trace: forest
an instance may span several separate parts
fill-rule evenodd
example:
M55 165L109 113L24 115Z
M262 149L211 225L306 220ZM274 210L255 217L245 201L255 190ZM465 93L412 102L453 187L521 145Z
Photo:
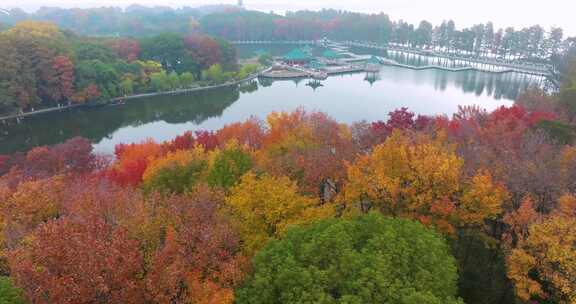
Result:
M361 40L515 60L552 63L559 80L558 93L530 88L511 105L487 111L478 106L461 106L454 115L420 115L407 108L398 108L379 120L342 123L322 112L299 109L227 124L218 130L189 131L169 140L117 144L112 155L96 153L90 139L75 137L58 144L0 156L0 304L192 304L273 303L510 304L576 304L576 39L564 37L561 28L496 29L489 23L459 30L451 20L435 26L425 20L417 26L390 19L386 14L364 14L330 10L293 12L283 16L245 10L234 6L174 9L133 6L126 9L42 9L32 15L16 9L0 15L0 114L75 104L104 103L115 97L211 85L244 78L258 69L256 65L239 65L232 40L306 40L310 39ZM159 119L185 123L189 115L200 121L220 114L244 92L258 90L249 86L204 92L192 107L184 97L156 108L143 106L144 114L101 113L94 133L108 135L113 128L107 125L137 124ZM71 137L54 123L48 132L57 138ZM197 109L213 98L207 114Z
M67 30L62 30L52 23L37 21L22 21L6 31L0 33L0 65L2 69L0 76L0 113L8 113L16 111L24 111L70 104L82 104L88 102L107 102L112 98L141 93L157 92L225 82L230 79L241 79L254 72L256 67L250 65L238 67L235 48L226 41L195 32L190 32L186 35L171 33L165 33L140 39L128 38L101 38L80 36Z
M115 8L74 9L44 8L32 14L19 10L11 10L5 15L0 14L0 23L11 24L28 19L50 21L62 27L82 34L95 36L133 36L137 37L160 34L168 31L185 34L194 29L200 28L204 33L230 40L314 40L326 37L335 40L361 40L386 44L391 43L421 48L442 49L457 52L473 53L478 56L498 56L504 59L520 59L541 62L557 57L562 51L575 46L576 39L565 36L562 28L554 27L548 29L536 24L529 27L518 29L510 27L497 29L491 22L458 29L454 21L449 20L435 25L425 20L417 24L411 24L401 20L393 20L385 13L369 14L327 9L319 11L304 11L288 12L284 15L247 10L233 6L220 6L174 9L166 7L131 6L125 9Z
M453 117L416 115L405 108L391 112L387 120L341 124L322 112L274 112L263 120L256 117L212 131L188 132L166 142L147 141L116 146L114 157L93 152L90 141L77 137L58 145L37 147L27 152L0 156L0 303L460 303L576 303L576 249L576 161L575 130L572 124L575 115L576 67L558 95L550 96L536 90L527 92L514 105L487 112L477 107L461 107Z
M0 62L3 72L0 76L0 113L7 114L88 102L107 102L112 98L135 94L164 91L225 82L231 79L241 79L257 70L258 66L250 65L240 67L237 63L235 48L227 40L291 40L328 38L338 40L354 39L403 45L415 48L431 49L474 56L484 56L509 62L515 60L549 64L556 83L564 80L569 70L569 61L576 53L576 40L564 37L562 29L554 28L548 31L537 25L517 31L512 28L496 30L491 23L481 24L468 29L458 30L452 20L435 27L425 20L416 27L402 21L393 22L384 14L373 15L327 10L316 12L296 12L281 16L229 7L204 8L202 15L196 10L131 7L113 14L105 9L71 10L55 9L38 11L34 16L13 9L8 15L3 14L0 20L12 25L0 33ZM121 22L104 18L126 18L139 15L142 23L135 23L136 28L146 29L147 36L129 32L119 33L117 29L90 31L96 24L110 26ZM160 22L165 28L149 29L151 22ZM179 26L168 26L169 22L185 22Z

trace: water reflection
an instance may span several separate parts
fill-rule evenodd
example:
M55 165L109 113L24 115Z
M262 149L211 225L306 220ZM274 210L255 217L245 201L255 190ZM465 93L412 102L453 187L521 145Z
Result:
M116 143L140 141L149 137L159 140L169 139L187 130L204 129L217 129L228 123L243 120L253 115L263 118L272 111L284 110L289 111L301 106L311 110L323 111L340 121L349 123L364 119L370 121L386 118L387 113L399 107L407 107L418 113L431 115L442 114L450 115L457 110L458 105L479 105L489 110L501 105L508 105L524 90L531 85L537 85L539 80L531 76L513 73L507 74L494 74L470 71L462 72L450 72L435 70L425 70L419 71L396 67L385 67L378 73L333 76L321 82L301 79L274 82L267 79L249 82L238 87L203 92L182 96L167 96L135 100L122 105L69 111L28 118L23 123L0 127L0 154L27 150L34 146L58 143L75 136L83 136L95 143L98 151L111 152Z
M199 92L190 95L170 96L143 99L132 101L120 106L110 106L86 109L79 109L27 118L23 123L0 127L0 154L27 150L35 146L59 143L76 136L82 136L94 142L98 142L105 138L111 138L113 133L117 130L127 126L136 127L160 120L170 124L189 122L200 125L208 118L221 116L224 110L240 98L239 88L226 88L218 90ZM242 88L246 93L257 90L258 86L256 82Z

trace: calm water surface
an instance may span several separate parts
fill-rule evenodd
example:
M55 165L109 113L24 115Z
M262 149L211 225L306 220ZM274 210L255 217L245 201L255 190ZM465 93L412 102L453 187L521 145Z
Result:
M406 107L419 114L451 114L457 111L458 105L477 105L488 110L504 105L511 105L516 97L529 86L542 82L538 77L512 73L499 75L479 72L448 72L433 70L419 71L393 67L384 67L378 75L356 74L330 77L317 87L308 80L268 81L253 82L240 88L230 88L196 93L188 96L170 96L133 100L124 105L68 111L29 118L17 125L0 127L0 154L26 150L34 146L58 143L75 136L84 136L92 141L97 152L112 153L115 144L137 142L150 138L161 141L170 139L188 130L217 129L228 123L244 120L253 115L263 118L272 111L290 111L302 106L306 109L323 111L339 121L349 123L362 120L373 121L387 119L388 112L401 107Z

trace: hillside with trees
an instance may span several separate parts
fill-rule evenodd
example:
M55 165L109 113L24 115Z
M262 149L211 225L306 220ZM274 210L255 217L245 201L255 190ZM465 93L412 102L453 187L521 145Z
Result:
M69 31L63 31L51 23L32 21L24 21L5 31L0 33L0 63L2 70L0 77L0 113L7 113L91 102L107 102L112 98L142 93L159 92L225 82L231 79L242 78L255 71L255 66L238 67L235 48L226 41L194 32L184 35L173 33L166 33L140 39L128 38L99 38L80 36Z
M447 55L492 60L512 64L520 62L549 65L556 83L563 80L569 68L567 57L573 56L576 51L576 37L567 37L560 27L544 28L538 24L519 29L511 27L497 28L490 22L459 29L453 20L448 20L436 25L424 20L417 24L411 24L402 20L394 20L385 13L371 14L326 9L319 11L303 11L289 12L285 15L246 10L236 6L210 6L195 8L146 7L139 5L133 5L124 9L111 7L107 8L76 9L42 8L33 14L16 9L9 10L6 14L0 14L0 30L26 20L50 21L61 28L84 35L103 37L142 37L160 35L168 32L186 36L191 33L198 32L230 41L255 40L262 41L311 40L326 38L338 41L354 40L442 53Z
M227 5L204 6L195 8L185 7L176 10L166 6L147 7L142 5L135 4L122 9L118 7L106 7L83 9L66 9L55 7L42 7L35 12L30 13L20 9L11 9L0 15L0 23L11 25L27 20L43 21L55 23L60 27L85 35L114 37L121 36L148 36L161 34L167 32L173 32L181 34L186 34L198 24L194 21L208 14L223 12L230 12L239 10L237 6Z
M25 20L39 20L52 22L63 28L85 35L135 37L155 35L170 32L185 34L200 28L204 33L229 40L312 40L326 37L335 40L359 40L375 42L382 44L395 44L428 49L440 49L463 53L472 53L478 56L497 56L503 59L519 59L540 62L556 58L575 45L574 39L565 36L562 29L557 27L545 28L536 24L527 28L516 29L511 27L497 28L490 22L475 25L468 28L458 28L454 21L447 20L437 25L424 20L417 24L411 24L401 20L394 20L384 13L374 14L357 13L337 10L305 11L288 12L285 16L246 10L235 6L222 6L174 9L167 7L149 7L134 5L125 9L115 8L74 9L42 8L33 14L15 9L0 15L0 23L13 24Z

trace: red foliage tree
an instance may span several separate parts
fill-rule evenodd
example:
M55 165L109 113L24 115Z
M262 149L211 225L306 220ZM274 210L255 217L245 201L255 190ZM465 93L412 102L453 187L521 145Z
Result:
M91 143L86 139L79 137L75 137L63 143L51 147L47 146L36 147L31 150L22 157L13 157L10 163L12 167L20 173L24 178L31 179L53 176L59 174L81 175L92 172L96 166L95 162L96 160Z
M97 85L95 84L91 84L75 93L72 97L72 101L76 103L85 103L93 99L100 97L101 94L99 89Z
M113 226L101 218L94 217L78 220L63 218L47 223L34 232L29 242L13 251L9 255L9 262L13 277L28 299L34 303L87 303L142 303L143 292L139 279L142 274L143 261L138 248L138 242L129 238L125 229Z
M208 131L195 131L194 133L191 131L187 131L182 135L178 136L172 140L162 143L162 149L164 153L170 152L174 152L180 150L188 150L192 148L196 145L200 145L204 147L206 151L214 150L218 146L220 141L214 132Z
M208 151L214 150L219 144L218 138L214 132L208 131L197 131L195 132L196 142L197 144L201 145Z
M201 65L202 68L207 68L214 64L221 63L223 55L219 45L216 40L206 36L198 34L193 34L185 37L185 44L188 51L196 62Z
M177 137L170 141L164 142L162 145L163 149L165 153L170 152L174 152L180 150L187 150L193 148L196 143L196 139L191 131L187 131L182 135L177 136Z
M53 63L52 68L55 75L54 76L55 88L52 90L53 94L53 99L57 101L64 101L68 100L73 96L74 92L74 83L75 79L74 72L74 65L70 58L66 56L58 56L53 59Z
M142 177L150 161L159 156L162 155L162 146L151 140L144 141L146 142L135 144L120 144L115 147L116 160L112 167L108 170L107 175L110 179L124 186L134 186L139 185L142 181Z
M132 62L138 59L140 55L141 49L139 42L137 40L128 38L124 38L120 39L111 40L108 44L113 52L117 57L127 61L128 62Z
M232 288L241 282L246 261L243 257L237 255L239 240L237 235L226 220L218 215L218 208L220 204L218 196L206 189L200 189L194 193L193 200L180 197L171 197L161 203L168 208L166 216L172 220L172 226L168 227L167 233L162 245L156 252L153 257L150 270L146 280L149 298L157 303L231 303L233 298L232 293Z
M261 147L265 136L266 132L263 122L255 117L252 117L244 122L228 124L216 132L216 135L220 143L226 143L233 139L237 141L240 144L249 146L249 147L257 149Z
M434 119L427 116L418 115L414 120L415 114L404 107L388 113L390 118L386 122L382 121L378 121L371 123L369 128L362 127L362 131L356 134L358 136L358 142L362 142L363 150L370 149L376 145L384 142L393 131L397 129L402 131L407 130L417 130L421 131L430 128L434 123ZM356 131L360 131L361 124L355 124Z
M308 113L302 109L289 113L272 113L268 118L270 129L265 138L263 147L258 154L258 162L260 166L273 175L290 177L297 182L303 192L314 194L319 193L322 184L329 178L334 182L341 180L345 174L344 163L354 157L354 152L351 135L349 128L338 123L323 113L316 112Z

